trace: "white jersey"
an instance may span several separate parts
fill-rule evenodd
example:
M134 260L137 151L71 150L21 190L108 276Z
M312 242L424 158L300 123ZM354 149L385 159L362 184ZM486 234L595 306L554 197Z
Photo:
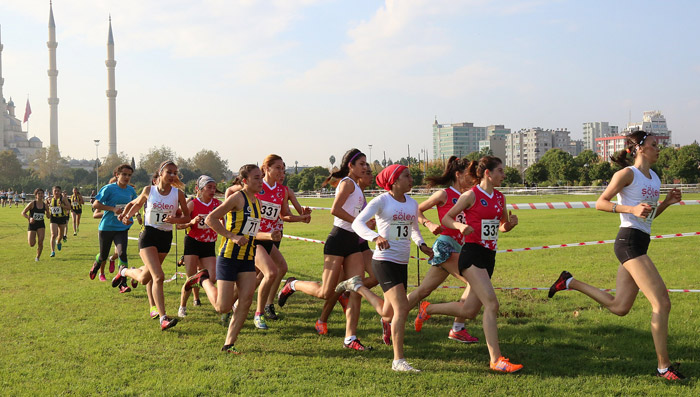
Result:
M172 186L169 195L164 196L159 193L157 186L151 186L145 212L145 225L150 226L165 231L172 231L172 225L162 221L168 216L175 216L178 207L179 197L179 190Z
M651 213L645 218L639 218L632 214L626 213L620 213L621 227L625 227L637 229L649 234L651 233L651 225L656 213L659 200L661 183L659 178L653 170L649 170L651 178L647 178L640 170L633 166L627 167L632 170L634 175L633 183L625 187L617 194L618 204L628 206L635 206L641 203L648 203L652 208Z
M341 185L346 179L352 182L354 186L354 191L349 196L341 208L352 216L356 218L365 205L365 198L362 190L352 178L344 177L340 182L336 188L335 195L337 196ZM353 232L353 228L351 223L337 217L334 217L333 225L348 231Z
M360 237L368 241L372 241L379 236L388 240L390 247L385 250L374 249L373 259L389 261L401 264L407 264L410 257L410 241L413 240L417 246L423 245L424 241L418 227L417 219L418 205L416 201L409 196L405 194L405 202L400 202L395 199L387 192L373 199L352 223L353 229ZM375 214L378 233L368 228L366 224Z

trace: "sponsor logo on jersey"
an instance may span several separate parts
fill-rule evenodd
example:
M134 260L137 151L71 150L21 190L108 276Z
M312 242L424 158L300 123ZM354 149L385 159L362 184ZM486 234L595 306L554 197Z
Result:
M458 199L457 198L453 198L452 201L452 203L453 205L457 203Z
M480 202L483 207L487 207L487 205L488 205L486 200L482 198L481 200L480 198Z

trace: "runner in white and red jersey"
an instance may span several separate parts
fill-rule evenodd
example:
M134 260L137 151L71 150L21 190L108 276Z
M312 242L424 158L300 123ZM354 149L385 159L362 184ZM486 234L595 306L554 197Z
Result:
M431 222L423 213L437 206L438 217L441 221L457 202L461 194L470 188L474 183L466 170L470 161L453 156L448 160L443 175L425 178L429 186L448 185L446 189L436 192L429 198L419 205L419 222L429 229L432 233L439 236L432 247L435 256L428 261L432 265L419 286L408 295L409 308L413 308L423 299L430 295L450 274L466 284L467 286L459 301L463 302L466 298L470 289L466 280L460 273L458 266L459 254L465 241L465 236L457 230L443 227L438 223ZM455 317L452 329L448 333L449 339L464 343L473 343L478 342L478 338L471 336L465 327L465 319L461 317ZM424 321L430 317L420 317L426 314L425 310L420 310L414 323L415 331L421 331ZM463 212L457 215L459 221L465 223L465 216ZM425 301L420 304L423 309L431 303Z
M472 161L467 169L469 175L479 184L462 194L451 210L444 216L441 222L445 227L458 230L466 237L460 253L458 265L460 273L468 281L470 290L464 302L421 305L419 316L424 317L435 314L444 314L472 319L477 315L483 304L483 329L490 357L490 367L493 371L510 373L519 371L524 366L511 363L501 353L498 339L497 320L499 305L491 280L495 264L495 259L499 232L508 232L518 224L518 218L505 210L505 198L495 187L499 187L505 176L502 162L498 157L484 156L478 162ZM457 218L464 211L466 223L460 222Z
M178 225L178 229L188 229L184 242L184 260L187 276L192 276L198 272L206 272L210 280L214 283L216 279L216 250L215 245L218 237L217 233L206 225L205 220L208 214L220 205L221 201L213 197L217 191L216 181L212 177L202 174L197 180L195 187L198 196L189 201L187 205L192 219L188 224ZM186 306L191 290L194 295L194 306L201 305L199 293L199 288L188 289L183 285L180 304L178 311L178 317L184 318L187 314ZM205 284L205 288L215 288L213 284ZM207 296L215 295L214 291L207 291Z

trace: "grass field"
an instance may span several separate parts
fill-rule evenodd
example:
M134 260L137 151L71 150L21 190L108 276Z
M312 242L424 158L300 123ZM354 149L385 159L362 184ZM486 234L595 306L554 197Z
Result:
M343 350L344 319L339 308L329 319L329 336L317 336L312 326L321 310L321 301L296 293L279 312L282 318L266 331L255 330L250 315L236 345L243 354L238 357L219 353L226 332L205 298L201 307L189 306L188 317L172 329L162 333L156 321L149 318L145 290L141 285L130 294L120 294L107 283L89 280L88 271L97 250L96 220L85 217L78 237L71 236L55 258L49 258L48 232L42 261L34 263L34 250L26 244L26 224L18 209L0 208L0 340L2 344L0 366L0 395L112 394L127 395L214 395L227 394L416 395L431 393L473 395L635 395L699 395L700 357L700 293L672 293L669 347L672 360L683 362L682 372L692 380L674 385L652 376L656 363L650 331L650 305L641 294L629 315L619 318L577 292L562 292L549 302L544 291L497 291L500 302L499 331L502 350L512 361L526 365L517 376L495 374L488 371L488 355L481 328L481 316L466 324L470 332L483 340L468 346L446 339L452 318L432 317L418 334L408 323L405 343L407 360L424 371L419 374L398 374L390 370L391 348L380 344L381 328L377 314L364 301L358 335L366 345L374 345L374 351L360 353ZM499 254L493 280L496 287L548 287L564 268L580 279L603 288L614 288L617 265L611 244L606 245ZM613 239L620 221L616 216L589 209L516 211L521 225L500 238L499 249ZM700 236L652 241L649 253L670 288L700 289ZM322 245L285 239L281 247L290 267L289 275L319 281L322 263ZM700 206L673 206L654 222L653 234L700 231ZM285 234L324 240L333 223L327 211L315 211L311 224L287 224ZM593 196L508 197L509 202L575 201L596 200ZM165 284L168 314L176 315L182 281ZM431 303L458 299L461 289L441 289L429 296ZM129 242L130 265L140 266L136 241ZM166 275L174 273L175 246L165 262ZM327 207L332 203L327 199L305 199L302 204ZM417 281L417 266L415 260L409 264L409 285ZM428 265L422 261L419 272L424 275ZM699 199L700 195L686 195L686 199ZM427 241L434 241L423 229Z

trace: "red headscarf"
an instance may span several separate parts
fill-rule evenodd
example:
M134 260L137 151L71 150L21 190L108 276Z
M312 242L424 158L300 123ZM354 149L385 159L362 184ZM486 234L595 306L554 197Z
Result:
M377 185L383 188L388 191L391 190L391 187L395 182L403 171L403 170L408 168L407 167L399 164L394 164L385 168L377 175L376 180Z

